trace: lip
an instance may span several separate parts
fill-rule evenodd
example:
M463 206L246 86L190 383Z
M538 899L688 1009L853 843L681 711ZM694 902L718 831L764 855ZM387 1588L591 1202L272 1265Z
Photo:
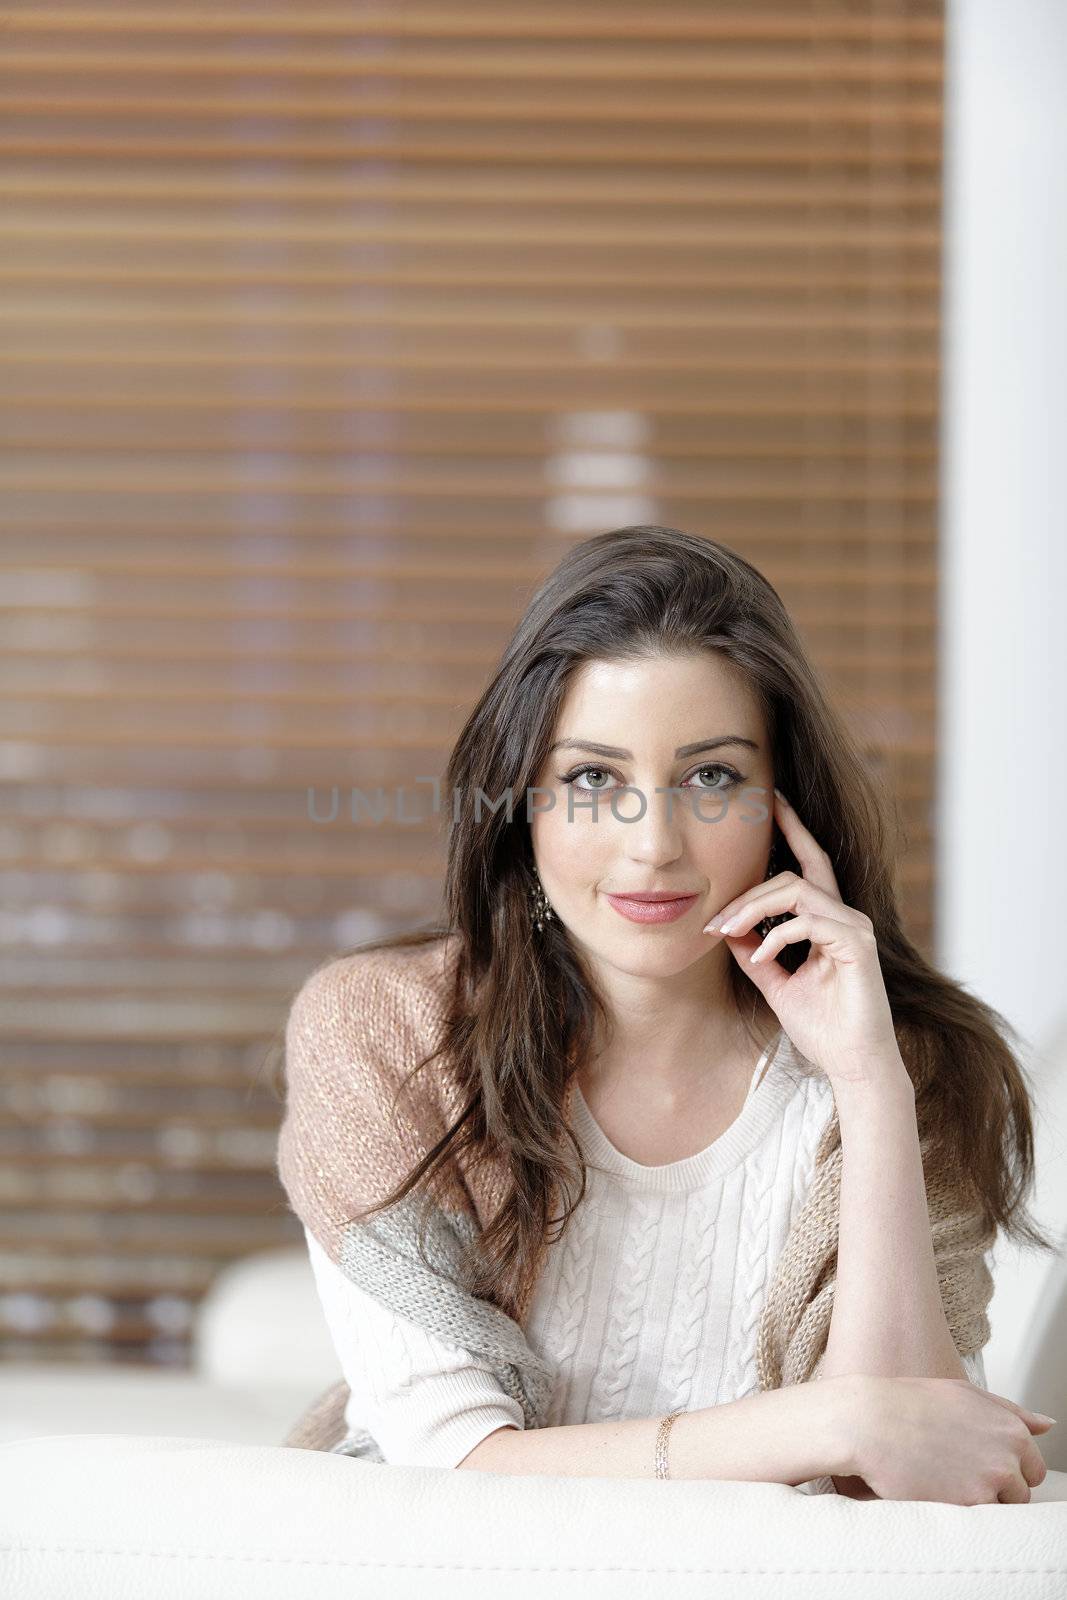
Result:
M673 921L684 915L699 899L699 894L676 896L662 893L624 895L607 894L605 898L621 915L634 922L649 923L664 923Z

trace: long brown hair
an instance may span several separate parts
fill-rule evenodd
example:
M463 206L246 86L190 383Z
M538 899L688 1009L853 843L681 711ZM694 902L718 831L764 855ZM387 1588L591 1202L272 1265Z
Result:
M535 933L528 908L534 858L524 799L543 767L570 677L583 662L709 651L739 667L762 709L777 782L830 857L844 902L871 917L901 1054L915 1086L919 1127L930 1140L926 1163L947 1159L959 1168L988 1224L1029 1245L1054 1249L1024 1204L1034 1178L1033 1126L1025 1072L1006 1036L1017 1037L1002 1015L931 965L902 932L893 875L902 845L899 824L816 672L776 590L757 569L725 545L672 528L637 524L589 538L572 549L536 591L450 754L445 793L464 797L449 827L444 921L432 927L364 943L358 950L419 945L446 935L459 936L455 987L441 1041L406 1080L446 1052L466 1096L465 1109L445 1135L374 1212L401 1200L425 1181L424 1194L462 1153L490 1146L507 1160L510 1192L469 1256L467 1287L486 1299L509 1301L552 1225L562 1232L585 1191L586 1174L577 1141L561 1120L564 1088L592 1042L596 1017L607 1020L606 1007L557 918ZM763 997L732 958L729 984L740 1018L754 1018ZM509 819L504 808L465 803L477 794L522 796ZM801 966L811 948L807 941L786 947L776 958L790 972ZM799 864L776 830L777 869L799 871ZM548 1216L554 1183L566 1201L562 1217Z

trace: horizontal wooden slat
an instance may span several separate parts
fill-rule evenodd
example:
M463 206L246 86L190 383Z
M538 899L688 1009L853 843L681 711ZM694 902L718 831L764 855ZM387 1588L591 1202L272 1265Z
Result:
M375 607L370 603L279 605L243 605L239 608L196 600L169 605L156 600L143 603L131 598L128 602L101 603L93 607L95 620L124 619L198 621L220 620L338 622L365 619L379 625L407 623L429 628L473 624L489 626L506 623L510 614L502 603L497 608L487 603L476 607L417 605ZM863 624L874 629L931 620L932 597L921 595L902 598L898 605L882 601L872 602ZM77 602L57 590L47 604L31 602L18 606L19 616L52 615L80 612ZM796 618L803 626L809 618L803 603L793 607ZM922 608L924 600L927 606L925 618Z
M57 80L45 91L30 80L24 89L5 93L5 107L11 115L47 114L51 121L68 113L120 123L136 116L155 121L170 116L190 123L219 114L240 120L267 115L295 122L344 122L353 118L398 117L416 124L447 118L466 123L543 124L546 110L544 94L524 96L514 89L479 90L476 97L461 84L436 92L420 87L401 92L365 87L357 65L353 74L359 86L344 96L325 90L313 96L294 87L289 93L265 88L172 93L124 87L93 92L82 88L81 77ZM706 94L702 86L693 86L688 95L681 84L669 95L645 91L640 98L585 87L577 94L558 88L550 100L557 126L573 122L579 130L590 124L621 122L630 130L648 124L711 128L726 126L762 131L794 128L806 134L811 127L858 128L889 126L902 138L914 128L928 133L941 129L940 97L873 95L867 84L851 92L814 91L790 100L781 95Z
M156 168L148 175L103 172L71 160L61 172L0 172L0 197L37 203L147 200L167 210L190 200L205 208L211 203L296 202L304 208L371 202L410 206L415 202L441 203L441 184L447 180L451 204L523 207L542 201L562 213L570 206L611 205L657 209L668 207L730 207L745 212L857 209L869 220L871 213L886 210L900 214L940 206L942 192L937 173L903 182L894 171L841 174L813 172L787 181L760 173L731 178L668 174L652 178L639 171L610 175L585 175L571 168L548 176L538 170L499 173L481 169L457 173L444 168L439 175L400 171L381 174L353 172L339 179L305 174L293 179L272 170L229 173Z
M892 296L899 304L913 297L934 303L940 291L940 274L876 260L859 267L817 263L807 266L700 263L681 271L673 258L658 265L654 281L613 259L588 268L571 261L563 268L550 260L533 266L510 260L495 262L490 270L470 262L402 263L389 273L361 261L343 269L288 265L235 268L223 258L181 270L151 261L133 265L113 253L102 266L86 258L75 267L50 259L43 249L34 261L19 263L17 249L10 241L0 268L0 283L47 284L170 286L196 297L201 290L227 287L304 289L389 287L398 300L410 289L489 289L499 293L519 289L533 293L565 284L569 290L603 291L607 287L647 292L686 288L703 294L728 293L743 305L759 294L788 294L809 304L821 301L846 305L850 294L861 304L878 296Z
M114 1041L89 1041L77 1060L72 1059L69 1044L58 1044L49 1058L44 1047L55 1042L32 1039L9 1042L5 1053L11 1067L6 1071L1 1103L24 1113L32 1095L35 1104L47 1101L65 1114L86 1117L111 1114L117 1103L134 1103L142 1089L150 1095L153 1107L173 1105L187 1112L201 1103L201 1088L213 1105L227 1101L230 1096L241 1096L244 1112L252 1113L248 1102L249 1072L229 1074L216 1055L190 1059L188 1053L176 1064L173 1051L149 1053L152 1047L141 1044L136 1057L120 1052ZM149 955L165 947L149 945ZM132 954L136 947L131 944L124 953ZM198 1087L198 1078L209 1080Z
M184 368L222 368L239 373L267 367L280 372L328 373L360 358L366 372L429 374L465 370L468 374L502 372L515 379L529 372L571 370L578 381L588 376L588 363L576 360L573 355L525 348L511 353L468 355L465 367L461 349L387 353L384 349L346 352L305 351L298 355L249 351L157 345L133 341L120 358L108 356L104 346L63 349L57 338L54 348L19 349L17 339L0 360L0 373L63 363L73 372L106 361L116 371L148 365L157 373L172 368L178 377ZM612 364L619 374L669 372L706 374L720 381L743 378L775 380L790 375L812 380L847 376L858 380L912 376L919 380L933 378L941 367L937 353L915 356L903 351L889 358L829 353L806 358L783 350L772 357L757 353L734 359L670 352L654 355L620 355ZM798 410L803 396L797 391Z
M840 418L845 425L862 421L907 426L927 425L937 418L937 386L933 383L909 384L906 395L895 381L865 391L859 374L852 388L823 386L812 390L806 400L800 389L787 398L777 383L775 395L739 391L729 409L731 417L774 424L805 419L813 423ZM444 413L477 417L485 414L486 400L459 393L451 397L445 385L438 394L409 392L403 397L377 403L355 396L346 406L339 396L325 393L294 398L293 409L382 416L437 415ZM493 411L523 418L564 421L578 410L592 410L596 384L590 379L567 405L548 384L540 392L519 394L482 387L490 391ZM174 406L186 407L186 391L172 382L169 399L164 402L145 385L133 389L126 374L126 387L93 396L94 407L169 411ZM697 393L687 394L665 383L653 396L660 408L680 417L716 419L720 413ZM62 405L69 406L73 393L89 399L92 371L84 369L72 376L62 395ZM195 397L188 392L187 410L225 413L230 402L218 395L213 402L202 391ZM617 396L618 409L641 415L640 391L654 387L647 382ZM262 396L241 402L248 415L276 412L278 401ZM127 496L145 492L135 486L113 485L108 492ZM27 392L25 405L40 407L44 395ZM31 369L19 377L28 387L39 381ZM473 515L485 517L484 509L478 506ZM47 512L48 499L42 494L42 508Z
M108 1130L97 1130L92 1138L93 1149L66 1148L61 1151L65 1175L77 1184L84 1170L94 1173L109 1169L100 1186L106 1190L111 1178L110 1162L139 1161L158 1165L161 1175L177 1174L185 1183L202 1181L206 1189L216 1177L232 1178L248 1172L255 1177L273 1173L277 1127L261 1128L257 1150L250 1135L245 1134L242 1147L230 1160L205 1149L191 1159L167 1151L167 1135L176 1131L165 1124L156 1131L128 1127L115 1129L111 1152L106 1147ZM13 1148L0 1129L0 1148L5 1166L4 1184L10 1189L23 1184L38 1184L55 1164L56 1148L31 1148L29 1138L22 1138L22 1148ZM225 1143L227 1129L215 1130L217 1139L204 1139L203 1143Z
M357 696L335 689L331 691L275 690L260 687L241 690L206 685L200 692L188 684L167 685L159 680L132 685L123 678L107 685L107 702L133 704L198 704L227 707L248 704L288 707L334 706L347 709L355 705L437 705L454 708L458 700L453 690L391 690L379 693L362 689ZM18 686L20 699L61 708L80 702L94 704L99 700L104 683L98 671L92 683L70 683L61 685L35 686L25 674L20 680L11 673L10 681ZM901 703L913 709L933 703L932 691L903 696ZM906 587L927 588L922 576L911 573ZM868 671L871 664L866 657L854 657L855 665ZM0 682L4 681L4 661L0 655Z
M683 171L687 168L747 171L752 169L808 172L820 163L844 173L921 171L933 176L940 168L941 144L932 131L910 132L906 145L886 139L873 149L863 140L844 145L833 137L787 138L788 131L749 128L743 140L721 140L703 150L683 134L665 137L647 129L643 138L631 137L623 126L613 135L585 136L578 157L582 165L616 168L620 163L652 169L668 164ZM417 128L399 135L363 132L355 139L342 127L336 134L298 133L277 137L257 137L253 153L255 161L348 164L354 159L432 164L474 164L485 160L484 130L467 137L452 123ZM234 160L236 146L231 125L194 132L184 129L160 135L147 117L137 134L135 150L131 151L129 129L104 132L88 116L58 132L49 127L13 135L0 128L0 153L25 157L117 157L142 160L164 156L203 161ZM524 130L521 137L493 148L492 164L503 166L573 167L577 154L564 137Z
M220 54L213 42L197 50L128 37L122 44L67 36L59 47L17 45L5 51L5 65L24 82L78 71L80 80L111 76L143 82L157 76L172 85L187 76L195 84L211 88L221 79L241 78L241 86L278 75L288 85L346 83L357 73L361 85L390 81L415 95L420 83L534 81L554 91L574 80L597 83L627 82L646 92L650 85L668 84L673 94L692 84L719 89L741 83L765 90L782 85L812 92L813 84L830 82L839 96L854 84L903 86L911 95L921 85L939 102L942 66L935 52L872 56L832 47L811 47L807 51L725 48L701 54L687 44L645 43L636 48L623 44L589 50L524 41L519 49L502 40L465 41L451 48L429 49L400 36L387 56L375 48L338 53L333 42L311 49L288 44L268 52L262 46Z
M393 667L423 661L491 664L497 657L490 645L470 646L465 651L455 645L409 654L402 650L391 654L386 645L372 653L355 641L346 652L337 648L308 648L297 634L281 650L264 647L261 659L270 659L271 654L284 654L286 661L335 661L339 659L369 666L375 661L389 662ZM906 571L910 556L928 554L932 520L919 512L909 516L908 524L894 531L894 545L900 565L895 565L888 555L877 565L885 581L892 581ZM320 544L327 549L340 540L351 550L373 544L374 533L342 534L308 528L297 534L290 530L255 534L254 550L268 550L274 541L292 548L300 545ZM488 534L467 533L466 538L451 539L446 525L416 531L395 530L394 541L397 546L408 544L415 549L427 545L430 559L442 546L457 546L476 555L480 543L490 547L490 555L500 550ZM829 562L831 555L861 554L866 545L843 529L836 539L832 524L816 529L811 540L811 563ZM750 547L760 543L766 550L765 560L774 560L787 538L762 529L750 539ZM208 651L208 659L239 661L249 648L240 640L233 640L224 648ZM92 530L86 530L79 545L55 560L54 567L77 570L78 549L85 549ZM101 658L128 653L114 635L100 636L96 642ZM210 526L196 526L178 537L189 542L200 538L207 547L217 536ZM33 540L39 549L43 541L66 538L66 534L54 534L54 526L48 525L36 532ZM154 538L160 543L174 537L168 526L149 526ZM59 659L65 652L61 637L52 642ZM112 541L102 532L98 537L98 547L112 546ZM19 518L19 530L33 528L32 520ZM848 648L848 640L841 638L839 648ZM19 531L18 538L29 538L30 534ZM862 499L861 489L857 488L856 499ZM798 574L798 587L806 574ZM206 634L200 643L206 651ZM198 650L194 670L202 655ZM153 646L159 640L145 640ZM119 525L116 517L110 528ZM0 642L0 657L4 651Z
M137 1195L135 1201L138 1209L158 1217L180 1210L184 1217L199 1214L209 1218L224 1209L236 1217L261 1213L277 1182L255 1173L235 1172L227 1185L213 1184L196 1174L187 1174L185 1184L164 1184L164 1178L177 1176L156 1168L152 1180L171 1191L158 1197ZM19 1203L47 1212L61 1213L73 1203L90 1204L102 1217L123 1212L132 1204L129 1191L120 1184L110 1187L107 1183L108 1172L104 1167L94 1171L71 1168L63 1192L55 1194L44 1191L40 1182L15 1183L11 1173L0 1186L0 1192L9 1195L17 1186Z
M224 1259L190 1262L179 1256L158 1259L147 1273L144 1261L134 1261L103 1252L65 1259L0 1255L0 1271L14 1292L44 1291L51 1296L81 1294L102 1284L117 1295L136 1300L168 1291L202 1291L209 1287L214 1272L226 1263Z
M240 1002L227 995L168 996L159 998L120 996L99 1000L91 994L66 1000L44 990L37 998L28 997L24 988L21 994L4 996L4 1039L88 1039L94 1036L116 1039L184 1042L197 1039L243 1040L273 1031L280 1023L278 999L256 997Z
M238 1218L189 1214L142 1214L134 1207L101 1218L74 1205L65 1208L58 1206L30 1214L0 1209L0 1249L11 1251L30 1243L54 1260L50 1246L98 1247L103 1238L136 1260L144 1273L151 1271L150 1263L160 1256L180 1252L181 1257L196 1260L217 1258L219 1262L300 1235L299 1224L293 1214L276 1215L277 1207L266 1207L261 1214Z
M527 306L491 315L486 309L451 313L435 309L384 318L375 310L336 312L228 312L223 306L210 313L176 307L167 311L170 326L199 330L221 328L233 338L248 329L267 328L335 333L344 328L368 328L380 334L419 329L419 337L478 332L510 333L549 330L563 341L559 330L581 328L588 319L589 309L577 307L554 317L551 307L535 308ZM902 337L914 330L924 338L940 324L933 310L886 312L882 310L802 313L764 310L709 313L696 308L684 312L612 310L612 327L636 334L652 329L659 336L685 334L689 339L706 330L747 348L751 339L773 341L777 350L789 352L788 336L821 334L843 346L870 340L876 333L895 332ZM7 307L0 307L0 328L6 324L16 340L38 325L54 339L68 323L80 331L115 326L155 330L160 310L115 304L99 313L86 304L77 309L59 304L26 308L10 295Z
M356 14L339 7L271 10L253 6L210 7L188 5L164 15L149 8L102 2L89 6L39 6L31 0L15 0L5 10L5 24L13 35L66 33L79 29L97 34L143 32L177 37L190 32L246 38L280 37L288 44L300 36L326 36L332 40L384 38L453 38L482 40L486 37L588 39L608 44L617 39L709 41L768 40L775 45L829 37L876 46L907 39L939 44L944 32L940 5L911 0L906 8L886 10L864 5L851 14L832 7L825 9L762 5L753 0L745 5L665 5L654 12L626 0L590 0L581 8L516 3L505 10L484 0L475 3L431 5L405 3L399 29L395 7L362 5Z

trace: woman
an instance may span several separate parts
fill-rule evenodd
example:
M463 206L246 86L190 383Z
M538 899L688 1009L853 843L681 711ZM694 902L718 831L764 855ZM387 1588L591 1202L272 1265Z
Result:
M671 528L636 526L591 538L571 551L535 594L452 752L445 924L364 946L314 973L294 1002L287 1035L289 1093L278 1170L299 1216L347 1382L345 1453L370 1418L378 1459L503 1471L759 1478L888 1499L1027 1500L1046 1472L1033 1438L1051 1423L982 1388L991 1280L985 1258L997 1232L1050 1248L1023 1205L1034 1172L1029 1095L999 1015L928 964L902 933L894 890L894 851L876 783L831 705L774 588L733 550ZM442 1216L473 1217L464 1252L428 1280L428 1299L403 1298L417 1275L358 1229L416 1196ZM394 1057L439 1072L406 1123L391 1122L380 1087L395 1083ZM434 1316L446 1299L452 1328L480 1329L466 1338L442 1338ZM552 1381L539 1390L510 1382L541 1362ZM509 1342L513 1328L531 1353L528 1370Z

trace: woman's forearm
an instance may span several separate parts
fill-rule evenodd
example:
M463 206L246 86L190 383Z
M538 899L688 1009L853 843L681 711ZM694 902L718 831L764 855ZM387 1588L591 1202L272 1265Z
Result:
M820 1377L859 1372L880 1376L960 1378L967 1376L946 1321L937 1277L915 1112L914 1089L900 1055L882 1071L852 1084L833 1084L842 1145L838 1255L832 1315Z
M744 1396L739 1400L685 1412L673 1422L667 1441L670 1477L766 1481L794 1485L852 1469L855 1404L848 1378L832 1384L799 1384ZM459 1468L513 1474L654 1477L656 1441L660 1417L565 1425L526 1430L503 1426L487 1436L458 1464Z

